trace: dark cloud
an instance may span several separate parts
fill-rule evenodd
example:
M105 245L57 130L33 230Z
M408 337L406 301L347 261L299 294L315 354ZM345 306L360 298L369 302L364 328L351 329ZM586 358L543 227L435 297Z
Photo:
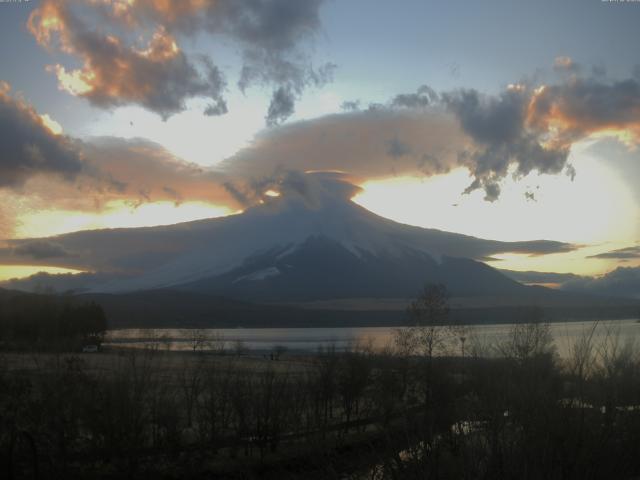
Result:
M600 277L586 277L568 281L562 285L562 289L571 291L611 296L640 298L640 267L620 267Z
M496 182L490 181L492 182L484 182L485 197L485 201L491 201L491 202L495 201L499 198L501 191L500 185ZM468 187L465 191L465 193L470 193L471 189ZM475 181L474 183L471 185L475 185Z
M283 173L316 170L345 172L354 183L397 175L431 175L444 173L461 166L467 168L475 179L467 191L483 188L489 201L499 197L501 180L512 170L519 177L531 172L556 173L563 169L569 174L575 174L573 167L566 164L566 155L572 141L591 132L609 132L613 124L625 125L626 139L633 142L638 118L633 118L626 107L616 114L603 105L580 110L576 105L607 103L607 93L612 89L628 91L622 97L631 105L637 104L634 79L625 82L599 83L592 80L563 83L550 98L557 106L550 109L541 99L553 86L533 89L526 86L512 86L498 96L487 96L473 90L460 90L439 95L434 105L410 107L406 100L401 108L392 101L369 110L338 114L268 129L259 134L250 146L240 151L214 171L178 159L161 146L138 139L126 140L112 138L81 141L52 133L34 110L23 102L10 97L6 85L0 93L0 122L5 126L0 151L1 183L29 190L29 208L52 208L99 211L109 200L125 200L133 207L149 201L168 200L174 202L200 200L233 208L246 207L262 200L265 186ZM294 107L284 88L285 94L274 110L274 118L285 118L289 107ZM0 206L5 225L12 225L10 201ZM568 131L561 119L572 125L591 125ZM417 92L434 98L424 86ZM586 87L593 95L591 99L584 91ZM552 123L549 115L558 116ZM614 105L623 100L613 98Z
M219 0L210 2L205 11L205 20L207 30L213 33L224 32L244 42L250 48L263 48L268 51L279 52L285 52L296 48L302 42L308 40L309 34L317 31L320 26L319 9L325 0L307 0L303 2L284 0Z
M178 159L160 145L142 139L96 138L82 141L52 132L52 119L40 115L20 98L14 98L9 95L9 85L2 83L0 90L0 238L12 237L21 212L53 209L100 212L108 202L114 200L126 201L133 209L145 202L166 200L178 203L187 200L196 200L236 208L241 205L222 187L227 175Z
M388 141L388 145L387 154L395 159L406 156L411 155L412 151L409 145L401 141L397 136Z
M243 206L249 206L254 203L255 193L253 190L249 190L242 185L238 185L231 181L227 181L223 183L223 186L227 192L231 195L234 200Z
M304 171L321 169L346 171L358 179L406 174L430 175L447 172L453 168L465 167L474 179L464 192L470 193L478 189L484 190L486 200L495 201L500 197L502 179L511 174L517 179L534 172L552 175L564 172L573 179L577 173L575 167L567 162L572 143L595 133L614 135L628 144L638 144L640 125L639 112L640 93L635 80L611 82L573 77L560 84L535 87L524 84L511 85L498 95L485 95L471 88L437 94L424 85L416 93L395 95L387 104L376 104L364 111L354 111L296 124L258 136L253 146L240 152L229 160L231 171L238 167L248 170L248 162L260 170L259 162L271 169L278 166ZM357 107L356 102L344 104L349 109ZM383 159L390 156L395 160L391 165ZM386 146L379 141L387 138Z
M482 95L475 90L462 90L442 95L443 105L456 116L465 132L474 140L476 147L473 151L461 152L460 163L468 168L475 177L474 182L467 188L466 194L481 187L485 190L487 200L494 201L499 197L500 190L499 181L506 176L511 166L516 166L516 175L525 176L534 171L551 174L559 173L565 166L569 151L568 147L548 148L542 145L542 136L531 131L526 127L528 95L525 89L512 88L495 97Z
M208 116L218 116L226 114L228 112L228 108L225 100L220 99L214 104L212 104L206 107L204 114Z
M580 246L557 241L539 240L533 241L507 242L510 250L496 250L491 253L505 253L503 252L525 254L531 256L538 256L559 253L567 253L579 249Z
M416 92L410 93L404 93L398 94L385 104L381 103L370 103L368 109L372 111L379 111L389 109L409 109L413 110L420 109L425 109L430 106L436 105L439 100L439 95L432 88L427 85L423 85L418 88ZM344 101L341 106L341 109L346 112L353 112L361 110L361 100L355 100L353 101Z
M178 47L178 36L194 36L204 32L216 37L225 37L241 49L243 60L238 86L243 90L254 84L274 85L277 91L286 91L291 102L308 86L320 86L331 79L335 65L328 63L316 69L307 59L306 49L320 27L319 10L324 0L297 2L286 0L234 0L162 2L143 0L135 2L81 2L77 0L43 0L30 16L28 27L39 43L49 49L56 49L80 59L82 67L69 71L61 64L48 68L58 77L60 87L75 95L86 98L95 105L106 108L133 104L142 106L166 118L185 109L186 100L196 97L209 99L210 103L203 112L207 115L221 115L228 111L223 97L226 87L225 76L209 57L189 57Z
M633 149L640 144L640 85L638 77L614 82L600 76L583 77L583 70L566 58L560 58L556 67L573 72L559 83L550 85L513 84L497 95L487 95L473 89L461 89L449 92L437 93L427 86L420 87L416 93L398 94L386 103L370 104L367 112L358 118L365 124L372 124L373 118L395 112L398 125L387 125L391 132L402 131L399 125L410 119L421 121L426 117L443 120L445 112L455 119L466 138L461 140L454 126L448 136L458 139L450 145L455 151L456 160L452 162L450 152L444 157L435 149L423 145L412 135L403 137L403 149L395 142L387 153L396 159L402 153L410 150L415 158L421 158L417 170L426 175L445 172L458 165L469 170L474 179L464 193L484 189L486 201L494 201L499 198L502 180L511 173L517 180L534 172L553 175L564 171L572 180L576 174L576 168L567 162L572 144L593 134L614 137ZM352 110L360 105L354 102L345 102L342 110Z
M63 178L72 179L84 169L80 151L71 139L62 135L56 135L46 127L43 120L34 109L19 98L13 98L10 94L10 89L8 84L0 82L0 187L21 187L30 176L41 173L56 174Z
M294 102L296 95L300 95L307 86L319 87L332 80L336 64L328 63L316 68L307 60L308 56L304 48L320 29L319 11L325 0L312 0L301 2L285 0L222 0L206 12L206 29L212 33L222 32L235 39L242 45L244 62L237 85L242 91L254 84L275 85L274 99L281 92L287 92L287 101ZM268 114L267 121L278 117Z
M392 107L401 108L426 108L434 103L439 99L437 94L431 87L424 85L419 87L416 93L404 94L399 94L394 97L390 104Z
M384 103L373 102L368 105L367 110L370 112L381 112L387 110L388 110L388 105L382 104Z
M13 249L14 254L21 257L25 257L37 260L42 260L54 258L63 258L68 256L71 254L64 247L56 243L46 240L36 240L24 243Z
M457 62L453 62L449 64L448 65L449 75L453 78L459 78L461 70L460 66Z
M550 85L536 89L531 96L528 107L527 122L530 128L543 133L554 131L552 140L553 144L566 147L572 143L591 134L604 131L614 135L627 144L637 145L640 141L640 80L636 78L607 82L594 78L576 78L571 81L556 85Z
M246 59L240 75L238 86L243 93L249 87L256 84L265 85L276 85L280 88L286 88L300 95L307 86L320 87L332 80L336 65L332 63L328 63L315 70L313 66L284 58L272 57L265 53L252 52L251 54L247 54L250 60Z
M479 143L489 145L504 144L518 140L521 135L523 121L526 111L526 97L520 92L516 90L504 92L499 97L486 96L475 90L469 89L442 94L442 98L445 106L456 115L465 131Z
M274 92L271 100L266 118L266 122L268 126L274 126L280 124L293 114L295 109L295 99L293 93L289 90L283 87L281 87Z
M359 111L361 107L361 103L359 99L354 101L346 101L342 102L341 106L341 110L345 111L346 112L354 112Z
M107 108L124 105L138 104L166 118L185 109L187 99L195 97L209 98L215 104L221 103L225 81L219 69L207 60L200 61L198 66L179 49L175 38L161 25L156 28L153 35L142 49L128 43L125 39L96 28L86 18L76 14L73 8L74 2L64 2L60 0L47 0L30 15L29 28L40 44L48 48L53 47L55 38L60 49L79 58L82 63L82 68L69 71L62 65L58 64L48 69L57 75L60 87L70 93L87 99L96 106Z
M564 73L579 73L582 69L581 65L575 62L571 57L565 56L559 56L554 60L554 64L553 66L556 71Z
M640 259L640 246L635 246L631 247L628 247L594 255L588 257L586 258L606 259L629 260L636 259Z
M568 81L555 85L545 85L535 88L528 85L510 85L507 90L496 96L483 95L475 90L461 90L440 95L442 104L455 115L464 131L473 139L475 146L471 151L463 151L460 155L460 164L465 165L476 178L467 191L484 188L487 200L496 200L500 182L513 167L515 177L523 177L534 171L545 174L556 174L564 170L572 179L576 173L575 167L567 164L568 155L573 143L595 133L601 133L614 136L631 147L640 143L640 84L637 79L607 82L598 78L584 78L574 75ZM566 61L562 64L567 68L572 65Z
M185 161L175 156L158 144L140 139L125 139L110 137L100 137L76 143L83 157L83 169L72 182L46 175L34 174L25 184L22 190L29 190L29 196L23 195L20 200L14 197L12 201L30 211L57 209L87 212L100 212L112 201L124 202L133 209L149 202L168 201L178 204L188 201L199 201L228 207L233 210L241 205L222 187L227 178L224 173ZM14 211L13 215L19 215L20 211Z
M432 175L445 173L460 166L467 168L475 179L466 191L484 188L488 200L499 198L501 181L512 169L519 177L534 171L553 174L563 168L569 175L576 172L564 162L567 147L552 136L562 130L537 130L530 105L540 89L533 91L524 87L513 87L497 97L488 97L469 90L443 94L436 105L426 108L391 107L391 102L376 109L332 115L312 120L271 128L258 135L250 146L240 151L215 170L200 167L177 158L159 145L141 140L95 139L82 142L51 133L33 109L3 93L1 105L8 131L24 124L1 144L21 156L19 162L12 162L13 155L5 154L0 161L5 174L0 179L19 185L29 182L29 208L53 208L98 211L110 200L125 200L135 207L145 202L164 200L175 202L199 200L235 208L248 206L260 200L263 192L255 193L252 183L280 172L319 170L345 172L355 182L398 175ZM59 179L39 175L57 171ZM274 112L286 115L287 107L279 110L274 107ZM12 216L4 203L3 216ZM34 144L42 155L33 156ZM280 106L288 107L285 94Z

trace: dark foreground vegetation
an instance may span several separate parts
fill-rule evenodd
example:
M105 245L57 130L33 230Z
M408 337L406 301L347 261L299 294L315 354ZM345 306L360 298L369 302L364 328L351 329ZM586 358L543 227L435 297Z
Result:
M94 354L26 353L5 352L0 358L0 478L189 478L518 479L631 479L640 476L640 360L630 344L623 344L613 333L596 346L590 333L574 345L571 358L561 360L555 355L548 327L533 309L502 344L482 348L462 326L435 327L446 322L448 308L444 291L430 288L408 310L417 328L398 330L393 348L378 352L365 345L355 345L343 353L328 348L308 357L280 355L254 356L224 348L224 340L216 339L216 350L195 349L189 353L166 352L160 343L155 348Z
M632 352L617 345L614 339L598 354L581 345L573 359L560 363L547 347L543 325L523 326L495 359L469 356L462 358L430 357L421 344L418 355L406 356L403 351L376 353L358 346L347 352L323 351L310 358L268 359L204 354L180 354L154 350L92 355L14 354L4 356L0 373L0 467L5 478L303 478L584 479L636 478L640 471L640 364Z

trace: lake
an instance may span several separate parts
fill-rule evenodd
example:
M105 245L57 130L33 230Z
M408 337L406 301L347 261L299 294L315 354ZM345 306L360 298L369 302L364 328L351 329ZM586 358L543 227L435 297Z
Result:
M397 327L356 327L352 328L244 328L222 329L125 329L108 331L104 345L135 348L142 348L155 346L175 351L202 350L213 350L222 346L229 352L238 348L255 353L264 353L273 351L277 348L283 348L292 353L311 353L322 347L335 346L336 350L344 350L354 345L370 345L376 349L381 349L392 344ZM631 342L635 343L640 330L640 324L635 318L625 320L602 320L598 322L559 322L550 324L550 328L558 354L564 358L568 357L575 342L593 331L593 344L597 348L605 342L616 342L621 345ZM484 355L491 355L493 346L509 338L513 324L488 324L469 326L464 334L467 352L477 349ZM461 350L458 345L451 345L448 351L458 355Z

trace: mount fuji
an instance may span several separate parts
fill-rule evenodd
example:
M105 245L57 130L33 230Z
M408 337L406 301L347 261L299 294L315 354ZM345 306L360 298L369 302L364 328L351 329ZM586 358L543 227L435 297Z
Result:
M519 294L528 288L481 262L501 253L515 253L535 255L566 251L575 247L564 243L543 240L516 242L502 242L401 224L376 215L350 200L357 188L333 174L308 174L300 177L301 181L280 184L280 195L274 198L265 196L260 204L236 215L159 227L86 231L42 239L13 240L0 254L4 258L10 257L14 262L40 260L48 265L79 269L96 273L45 277L55 289L63 289L64 282L73 280L74 290L96 293L121 293L163 289L180 290L257 301L290 302L350 298L381 297L408 298L414 296L425 283L444 283L455 296L489 296ZM419 206L428 212L429 205Z

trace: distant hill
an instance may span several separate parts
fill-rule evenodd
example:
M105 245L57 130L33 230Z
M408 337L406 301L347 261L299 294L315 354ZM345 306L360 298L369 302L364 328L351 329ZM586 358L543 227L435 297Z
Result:
M346 299L341 303L324 302L297 305L259 304L237 301L196 292L168 290L158 290L123 294L86 294L78 296L79 299L95 301L103 307L111 328L210 327L228 328L243 327L263 328L268 327L336 327L359 326L398 326L408 324L404 301L395 301L395 308L382 308L383 299L372 299L354 308L348 308ZM548 303L533 302L531 297L523 297L520 302L512 301L501 304L496 301L481 305L458 298L452 298L451 320L462 323L508 323L526 320L529 308L533 305L541 306L548 320L634 318L640 307L640 303L618 303L608 300L585 302L569 298Z
M95 301L103 308L110 328L177 328L204 327L213 328L318 327L395 326L406 325L408 321L405 310L410 299L364 298L284 304L260 304L226 298L198 292L165 289L118 294L91 293L64 297L73 302ZM462 323L506 323L522 321L527 318L528 309L534 305L542 307L547 320L635 318L640 310L640 302L609 298L591 297L555 292L540 294L544 289L532 289L533 295L498 297L451 297L451 320ZM36 294L0 289L0 311L3 302L16 296L36 296Z

